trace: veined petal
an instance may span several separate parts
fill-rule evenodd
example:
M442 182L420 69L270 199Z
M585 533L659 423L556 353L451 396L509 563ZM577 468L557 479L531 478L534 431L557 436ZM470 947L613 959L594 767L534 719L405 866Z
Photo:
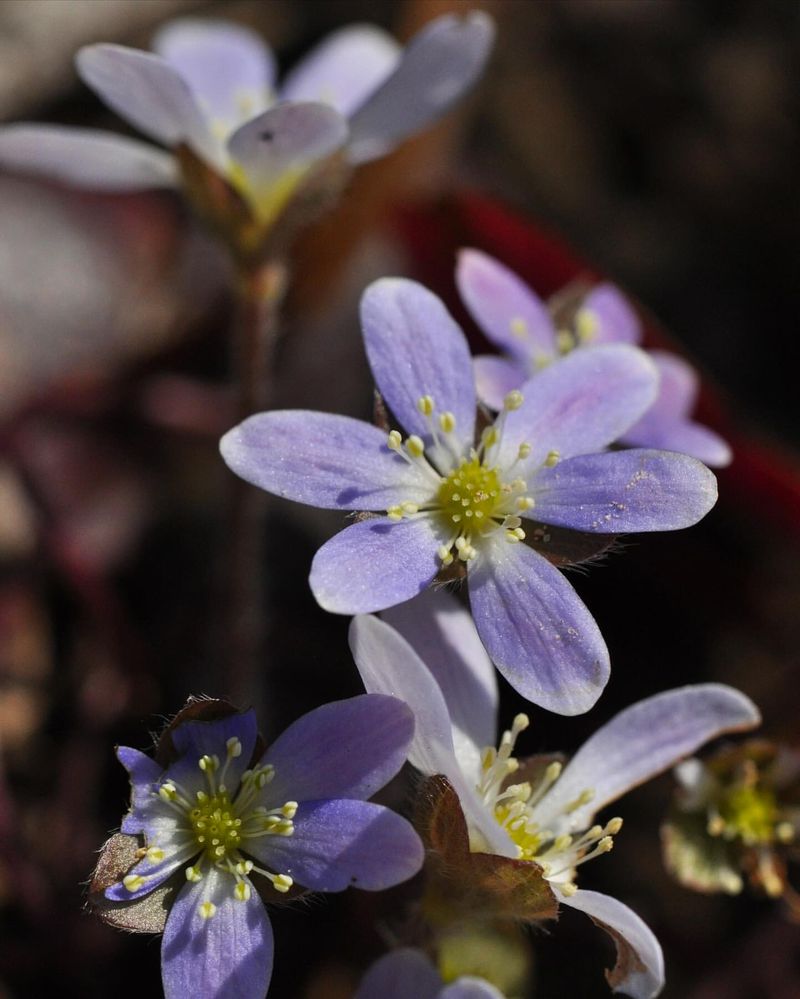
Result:
M575 715L589 710L599 697L608 679L610 668L608 651L594 619L564 576L540 555L522 543L510 544L504 537L484 539L475 565L469 567L468 577L471 607L478 632L496 666L514 688L526 699L558 714Z
M250 709L215 721L189 721L176 726L171 734L173 743L180 756L185 758L190 768L199 770L198 761L206 755L219 757L221 767L226 766L224 783L233 793L238 786L242 775L249 766L255 746L257 735L257 723L254 709ZM239 755L226 758L227 741L235 739L240 743ZM177 770L174 764L167 771L171 775Z
M597 345L611 343L621 343L638 344L641 339L641 325L635 310L620 290L610 283L602 283L595 286L585 297L578 312L578 325L586 324L590 344Z
M440 589L431 588L412 600L382 612L382 618L408 642L433 676L443 695L452 728L453 741L456 755L465 773L480 776L480 751L496 742L498 693L495 669L479 637L471 616L452 594Z
M318 507L352 510L385 510L404 501L421 503L430 498L433 488L430 481L418 467L411 465L388 449L386 433L362 421L343 416L299 410L295 411L273 411L252 416L226 434L219 443L222 456L232 470L247 481L279 496Z
M264 999L271 977L273 962L273 934L265 908L258 893L253 888L244 902L233 895L234 877L213 867L205 870L202 880L195 883L187 882L178 895L168 917L162 942L162 977L165 999L185 999L188 995L207 999ZM213 915L204 918L204 902L214 906Z
M276 872L290 875L299 884L317 891L339 891L352 887L375 891L383 890L406 880L418 872L424 860L424 846L410 823L387 808L369 802L337 799L301 802L294 818L294 833L290 836L269 836L247 840L245 850Z
M466 773L456 755L452 722L442 690L433 675L404 637L380 619L369 616L357 616L351 624L349 639L355 662L367 690L392 695L406 702L414 713L415 729L408 755L409 762L428 777L443 773L454 787L469 823L478 829L493 851L502 855L514 855L513 844L478 797L476 787L479 774L471 768ZM487 745L495 741L491 732Z
M483 403L492 409L498 411L502 409L506 395L514 389L519 389L527 379L528 375L521 365L511 360L491 355L480 355L473 359L476 388L478 397Z
M438 548L447 540L444 530L430 517L422 515L396 522L386 518L374 518L355 523L341 531L319 549L313 560L309 580L312 591L320 606L332 613L349 614L371 613L410 599L423 591L439 570L440 564L436 554Z
M632 788L666 770L710 740L724 733L749 729L760 723L760 713L750 699L734 688L714 683L687 686L667 691L641 701L622 711L603 726L584 744L565 768L559 780L535 808L536 821L558 832L564 831L553 825L567 804L589 788L595 793L591 802L570 813L569 828L582 829L589 826L595 813Z
M485 980L469 976L463 976L447 986L439 993L438 999L504 999L503 994L495 987Z
M730 463L732 456L730 447L720 436L710 429L689 419L699 391L699 378L694 368L679 356L663 351L650 351L649 355L657 367L660 379L657 399L642 417L624 434L623 442L633 446L656 447L688 454L714 467L722 467Z
M152 788L163 772L162 768L149 756L133 748L120 746L116 751L118 759L128 772L131 783L131 806L122 823L121 829L123 833L136 834L142 831L143 824L151 814Z
M652 403L657 392L658 378L655 367L642 350L626 345L610 345L577 350L544 369L522 386L523 403L519 408L507 414L501 443L496 460L501 467L509 465L516 460L520 444L525 442L532 446L528 458L516 466L522 478L531 478L551 451L557 451L561 458L600 451L620 437Z
M400 948L382 957L367 970L353 999L437 999L443 984L441 977L425 954L412 948Z
M228 138L227 149L230 156L241 169L246 180L245 193L254 204L259 217L266 221L277 215L309 168L332 154L342 146L347 136L347 124L344 118L332 108L320 103L288 103L275 106L243 124Z
M289 72L281 88L281 99L289 101L318 101L329 104L346 117L356 110L393 71L400 59L402 48L390 35L374 25L366 24L354 24L338 30L324 39Z
M144 133L170 147L185 142L199 155L212 165L219 167L223 161L221 145L212 136L205 120L186 83L165 60L153 54L113 44L98 44L82 48L76 56L76 66L83 81L95 91L107 105Z
M473 440L476 402L471 358L464 334L438 297L416 282L401 278L383 278L370 285L361 299L361 318L366 352L376 384L394 415L409 434L417 434L428 443L431 437L428 421L418 409L418 402L422 396L431 396L437 413L450 412L455 416L455 434L464 449L470 448Z
M373 693L319 706L292 723L264 753L261 764L271 764L275 769L275 777L264 789L261 796L277 806L288 800L303 801L336 797L359 799L369 798L392 778L405 762L414 730L414 717L408 706L396 698Z
M488 338L523 363L532 372L537 359L544 365L556 357L556 332L548 310L538 295L513 272L489 255L475 249L464 249L459 252L456 280L462 300L475 321Z
M613 992L621 992L633 999L654 999L662 990L665 980L663 955L660 945L650 929L630 908L612 897L594 891L578 890L574 895L560 898L561 903L585 913L612 937L617 949L617 965L607 976Z
M463 17L446 15L433 21L419 32L407 46L396 69L351 118L350 158L353 162L360 163L383 155L402 139L440 117L475 81L483 70L494 39L494 24L482 11L472 11Z
M271 51L258 34L241 25L230 21L189 17L170 21L156 33L152 45L153 51L167 61L187 84L201 108L210 119L220 122L228 131L263 111L271 101L276 71L275 59Z
M0 167L92 190L129 191L175 187L179 183L175 160L172 156L137 140L97 130L66 126L18 124L0 128Z
M717 479L702 463L685 455L663 451L636 449L573 457L538 472L532 485L535 507L526 514L541 522L588 532L611 533L657 531L681 529L697 523L713 506L717 498Z

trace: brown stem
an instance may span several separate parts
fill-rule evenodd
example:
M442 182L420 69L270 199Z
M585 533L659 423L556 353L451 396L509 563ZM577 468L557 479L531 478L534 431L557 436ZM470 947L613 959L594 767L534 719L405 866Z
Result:
M222 618L224 630L221 644L227 691L234 704L245 706L262 702L260 694L268 664L264 648L266 610L263 589L263 550L265 494L231 473L227 529L225 533L225 612ZM268 407L272 392L273 364L278 328L278 315L286 283L286 268L279 261L269 261L242 274L237 287L237 314L234 335L234 376L237 393L237 418L241 420Z

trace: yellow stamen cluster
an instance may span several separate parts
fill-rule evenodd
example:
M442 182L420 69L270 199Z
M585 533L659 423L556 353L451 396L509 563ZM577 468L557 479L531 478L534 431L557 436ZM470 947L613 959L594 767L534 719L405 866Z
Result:
M572 878L578 866L612 849L615 836L622 828L622 818L614 818L603 826L595 825L581 834L556 833L542 826L536 819L536 807L560 777L562 766L558 761L550 762L534 787L530 782L507 784L508 777L519 769L519 762L512 754L518 735L529 726L529 718L521 713L515 718L511 729L504 732L498 749L489 746L482 754L482 777L476 789L499 825L505 829L516 848L518 859L535 862L542 867L544 875L567 898L576 892L577 888ZM591 801L594 792L587 789L562 809L562 816L568 816Z

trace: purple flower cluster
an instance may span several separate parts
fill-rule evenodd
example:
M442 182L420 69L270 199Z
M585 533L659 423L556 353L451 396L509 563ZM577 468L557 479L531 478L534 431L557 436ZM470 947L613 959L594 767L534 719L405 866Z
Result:
M222 438L223 459L239 476L282 497L321 507L382 514L358 520L324 545L314 558L309 583L321 607L336 613L357 614L383 610L418 595L454 561L466 570L472 612L482 640L498 669L525 698L559 714L579 714L593 707L609 676L609 655L596 623L565 577L526 541L537 523L597 534L680 529L699 521L716 502L716 478L700 461L682 454L650 449L610 450L655 402L659 382L657 369L645 353L627 343L576 351L508 393L495 423L478 431L472 362L464 335L438 298L416 282L383 278L367 288L361 310L366 353L378 388L407 437L342 416L303 411L273 411L252 416Z

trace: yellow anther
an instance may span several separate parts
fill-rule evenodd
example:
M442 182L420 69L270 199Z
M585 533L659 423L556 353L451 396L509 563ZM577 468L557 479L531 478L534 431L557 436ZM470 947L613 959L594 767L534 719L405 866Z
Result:
M530 443L524 442L519 445L518 452L518 460L523 460L528 457L532 449Z
M522 496L517 499L516 502L517 509L522 512L534 508L535 502L533 498L529 496Z
M210 755L206 754L199 759L198 764L199 768L203 771L210 774L215 772L219 767L219 758L215 755Z
M623 826L623 819L620 817L615 817L608 822L605 828L604 832L609 835L617 835Z
M402 436L397 430L393 430L388 434L387 445L390 450L397 451L401 448L402 442Z
M575 895L577 891L577 885L571 882L566 882L564 883L556 884L555 886L563 896L568 898Z
M610 851L613 849L614 843L613 837L609 835L601 839L597 845L596 849L598 853L605 853Z
M556 344L560 353L565 354L571 351L575 346L575 339L572 334L572 333L567 330L559 330L556 336Z
M209 919L213 917L217 910L215 904L209 901L205 901L199 905L198 910L203 919Z
M404 514L402 507L398 505L390 507L387 511L387 515L390 520L397 521L402 521Z
M504 399L504 409L507 411L513 411L519 409L523 403L524 398L521 392L515 389L509 392Z
M152 861L157 863L163 860L165 855L164 850L155 846L153 846L147 849L146 854L147 858Z
M281 811L286 818L291 819L295 816L298 808L298 802L294 801L288 801L282 806Z
M173 784L168 782L160 786L158 793L161 798L166 801L174 801L177 796L177 790Z
M553 761L547 768L545 772L545 777L548 783L553 783L561 774L563 767L562 763L559 761Z
M294 883L292 878L288 875L283 874L279 874L274 877L273 886L276 890L282 893L288 892Z
M719 815L710 816L707 826L707 830L708 834L714 837L720 836L725 830L725 820Z
M599 321L597 316L591 309L581 308L578 312L575 318L575 326L577 338L579 342L585 344L591 342L596 338L599 328Z
M550 450L547 455L543 464L547 467L553 467L559 462L560 458L560 452L556 450Z
M528 334L528 323L521 317L515 317L510 320L509 327L512 335L520 339L525 339Z
M242 901L248 901L251 896L251 887L246 881L239 881L234 888L234 895L237 900Z
M187 881L195 883L201 881L203 877L201 870L195 866L190 866L185 869L185 874Z
M506 531L506 539L512 543L517 543L525 539L525 532L522 528L518 527L514 529Z
M228 739L226 745L228 758L238 758L241 754L243 750L242 744L238 738L234 736Z
M439 423L441 430L445 433L451 433L455 430L456 424L456 418L452 412L446 411L439 415Z
M779 841L783 843L787 843L792 842L795 837L795 830L792 824L787 821L778 823L776 827L776 835Z
M572 836L568 834L563 834L555 839L552 849L556 852L563 852L571 846L572 842Z
M570 813L591 802L594 796L594 791L590 789L585 789L577 798L565 807L565 812Z
M445 566L452 564L453 560L454 560L449 548L443 544L437 550L437 556Z
M411 435L406 442L406 446L407 450L412 457L418 458L423 456L424 452L424 444L421 438L416 435Z
M142 876L134 874L130 874L123 878L122 882L125 889L130 892L134 892L140 889L145 884L146 878Z
M401 504L401 508L404 514L409 515L416 514L419 509L418 505L413 503L409 501L405 501Z
M517 734L527 729L531 723L528 715L524 713L518 713L514 718L512 724L512 733Z
M434 407L434 403L433 399L430 395L426 395L419 398L417 402L417 409L424 415L429 416L433 413Z
M497 429L493 426L484 430L481 437L482 446L487 450L492 448L497 443L499 436Z
M252 871L254 866L252 861L248 860L242 860L236 864L235 868L236 872L242 875L248 875Z

